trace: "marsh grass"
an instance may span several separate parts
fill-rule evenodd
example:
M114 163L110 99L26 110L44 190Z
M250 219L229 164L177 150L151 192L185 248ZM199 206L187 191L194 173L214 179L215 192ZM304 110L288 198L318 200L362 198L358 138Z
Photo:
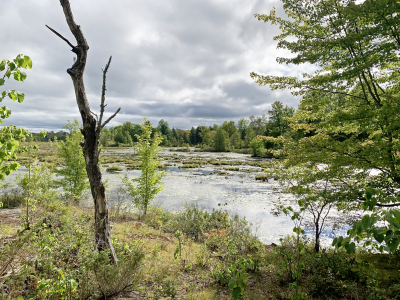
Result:
M105 170L108 172L118 172L123 171L123 167L119 166L113 166L109 167Z
M400 262L398 254L372 254L360 248L354 256L331 248L317 253L312 250L313 245L295 237L287 237L278 245L264 245L252 234L251 225L243 218L231 214L224 206L212 211L205 211L195 206L185 206L180 213L171 213L160 207L150 206L146 217L139 221L137 215L116 206L109 207L112 224L112 240L119 259L119 266L109 265L107 252L100 253L95 252L93 233L93 209L54 200L41 203L32 214L32 230L21 230L22 216L5 217L0 213L0 300L10 300L19 297L35 299L109 299L113 296L144 299L230 299L232 295L229 283L245 279L243 299L399 299L400 289ZM17 194L3 194L3 202L12 207L21 200ZM139 165L139 159L122 158L126 164ZM262 167L264 162L253 162L253 166ZM226 167L230 172L240 167Z

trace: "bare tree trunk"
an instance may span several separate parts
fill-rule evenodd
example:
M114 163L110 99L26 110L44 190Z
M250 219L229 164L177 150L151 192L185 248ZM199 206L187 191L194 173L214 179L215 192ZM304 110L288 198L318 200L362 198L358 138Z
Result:
M69 0L60 0L65 16L68 25L77 42L77 46L73 46L69 41L53 29L46 25L47 27L62 39L67 42L77 56L76 60L71 68L67 68L67 73L71 76L75 91L78 106L83 122L83 127L81 131L84 137L84 141L81 145L86 165L86 169L90 184L92 196L94 200L95 216L95 240L98 251L110 249L110 259L113 263L117 264L117 258L111 242L111 237L107 202L104 185L102 181L102 175L98 164L99 160L99 141L101 129L118 113L120 109L112 116L108 120L101 124L104 111L105 88L106 74L111 61L111 57L103 73L103 83L102 96L100 108L100 120L96 120L90 109L87 99L84 85L83 76L86 63L87 53L89 46L81 30L80 26L75 23L70 6Z

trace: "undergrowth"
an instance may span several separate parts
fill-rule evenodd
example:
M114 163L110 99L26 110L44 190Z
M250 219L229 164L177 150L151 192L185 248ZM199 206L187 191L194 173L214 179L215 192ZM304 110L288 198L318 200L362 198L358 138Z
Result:
M2 222L0 226L0 299L85 299L109 299L120 296L142 299L366 299L399 299L400 265L397 255L363 253L359 251L356 255L330 250L315 253L312 246L300 238L290 237L281 240L280 245L265 246L251 232L250 224L243 218L231 215L224 205L210 213L188 204L181 213L170 213L159 207L150 207L146 218L139 221L134 214L125 213L123 218L113 218L112 239L119 261L118 265L110 265L107 251L98 253L94 244L93 231L93 213L91 209L74 206L58 201L50 201L39 206L32 217L32 230L19 230L17 234L5 237Z

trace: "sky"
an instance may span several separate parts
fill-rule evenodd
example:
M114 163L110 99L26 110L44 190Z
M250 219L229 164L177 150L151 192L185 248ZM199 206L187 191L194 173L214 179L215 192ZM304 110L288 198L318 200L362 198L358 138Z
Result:
M146 116L156 127L160 119L167 121L171 127L187 129L201 125L208 126L255 115L267 114L273 103L278 100L289 106L297 107L300 98L293 97L287 90L271 91L268 86L258 86L250 77L250 73L299 76L308 69L304 66L296 67L276 63L276 57L292 55L287 51L277 48L273 36L280 32L277 26L259 21L254 17L255 13L268 13L275 6L279 15L283 15L282 4L277 0L115 0L71 0L71 7L77 24L81 27L90 47L84 77L87 95L92 112L99 113L103 68L112 54L112 61L107 77L106 110L105 117L111 116L120 106L122 111L108 124L113 127L127 121L137 123ZM12 115L3 124L14 124L32 131L49 130L59 131L68 119L80 118L71 78L65 71L72 66L74 55L67 44L44 26L49 25L69 40L73 44L77 44L67 25L60 3L55 0L26 0L22 1L3 1L0 13L0 59L13 59L20 53L30 56L34 67L26 72L28 76L24 83L7 80L3 89L16 89L25 93L25 101L21 104L5 99L2 103L12 110Z

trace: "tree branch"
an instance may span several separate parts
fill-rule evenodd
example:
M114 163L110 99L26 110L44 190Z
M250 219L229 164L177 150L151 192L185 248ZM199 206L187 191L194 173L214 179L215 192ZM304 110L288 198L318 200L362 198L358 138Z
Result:
M112 58L112 56L111 55L108 62L106 65L104 70L103 71L103 80L102 91L100 109L100 118L98 122L98 128L103 129L101 128L105 126L101 126L102 121L104 112L105 105L104 104L105 100L106 82L106 74L109 68Z
M109 118L101 125L101 129L103 129L106 124L108 123L120 112L121 108L117 108L119 109Z
M66 42L71 48L75 49L76 47L72 45L69 41L56 31L47 25L45 25L45 26L58 36Z

